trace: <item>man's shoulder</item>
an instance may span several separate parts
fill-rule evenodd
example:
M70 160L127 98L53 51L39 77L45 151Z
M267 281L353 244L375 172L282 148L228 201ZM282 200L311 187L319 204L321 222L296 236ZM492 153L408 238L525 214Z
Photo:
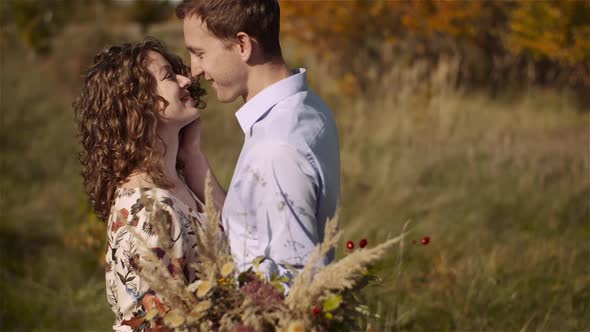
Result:
M285 98L279 101L272 109L289 110L297 112L312 112L310 113L319 112L323 113L326 112L330 112L330 110L326 103L315 93L309 89L305 89L307 90L300 91Z
M331 131L336 131L335 122L332 114L328 106L323 102L321 98L311 91L307 90L296 93L282 100L275 105L269 115L265 125L267 133L274 138L282 138L287 141L303 139L309 143L314 140L316 136L327 128Z

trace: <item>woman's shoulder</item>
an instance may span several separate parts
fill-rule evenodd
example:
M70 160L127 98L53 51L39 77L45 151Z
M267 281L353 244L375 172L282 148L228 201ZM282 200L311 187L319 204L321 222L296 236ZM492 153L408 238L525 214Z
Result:
M161 188L155 187L119 187L115 190L114 199L114 208L121 208L136 204L140 202L144 205L148 203L163 203L168 206L167 201L172 200L172 195L166 190Z
M195 210L174 195L170 190L154 186L150 187L134 187L128 185L124 186L119 186L115 191L111 213L109 217L109 223L120 224L126 224L125 220L132 225L143 224L151 211L150 207L163 211L168 218L175 223L179 223L183 225L192 223L201 224L204 217L203 213Z
M158 209L164 214L161 214L170 225L174 224L177 227L184 227L185 223L182 218L183 214L178 212L172 199L166 190L156 187L151 188L118 188L115 193L115 199L109 216L107 229L109 238L115 238L128 236L126 226L131 226L149 238L152 238L155 234L154 223L160 218L152 213Z
M161 188L156 185L143 173L129 176L126 181L117 187L115 191L114 200L115 206L120 205L134 204L138 200L147 200L156 199L160 202L165 201L172 195L168 190Z
M109 221L116 219L127 219L130 215L137 219L145 212L145 207L155 203L161 205L163 209L166 209L166 202L170 199L166 191L156 187L147 188L135 187L118 187L115 191Z

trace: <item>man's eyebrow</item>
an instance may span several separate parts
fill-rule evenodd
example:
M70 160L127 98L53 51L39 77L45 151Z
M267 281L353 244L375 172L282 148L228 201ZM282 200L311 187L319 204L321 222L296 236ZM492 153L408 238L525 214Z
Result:
M185 48L190 52L198 52L202 51L202 49L198 47L194 48L196 47L192 47L188 46Z

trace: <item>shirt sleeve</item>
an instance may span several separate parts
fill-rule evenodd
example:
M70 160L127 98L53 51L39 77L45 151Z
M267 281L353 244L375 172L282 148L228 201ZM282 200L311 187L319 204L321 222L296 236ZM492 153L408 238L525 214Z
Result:
M241 231L235 232L229 231L232 252L240 268L244 270L251 266L254 259L260 256L265 258L258 268L268 277L275 273L292 277L287 264L301 270L320 239L316 215L318 198L321 183L319 173L314 165L313 160L289 145L281 143L264 143L253 147L244 160L245 170L241 175L239 185L234 187L239 202L246 213L240 214L244 219L238 223L248 225ZM231 226L235 221L229 220Z

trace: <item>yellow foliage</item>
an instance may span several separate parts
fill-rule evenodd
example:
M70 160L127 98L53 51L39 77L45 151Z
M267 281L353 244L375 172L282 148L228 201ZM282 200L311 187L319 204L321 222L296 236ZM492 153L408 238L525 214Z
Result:
M410 57L423 57L433 61L450 50L457 56L465 59L465 52L476 50L476 65L493 65L499 57L521 57L530 61L551 60L558 66L578 66L590 60L590 1L521 1L517 2L460 0L454 1L421 0L411 1L384 1L344 0L340 1L285 1L281 3L282 17L282 30L286 37L296 41L299 47L297 57L311 53L330 65L339 79L339 90L348 94L362 91L375 76L368 67L374 67L377 73L391 65L396 60L386 56L391 48L407 42L405 52L410 51ZM481 71L492 71L496 68L490 67ZM462 70L466 70L470 64L465 63ZM512 66L520 66L516 60Z
M88 211L83 221L64 235L64 244L68 247L83 251L97 254L97 258L103 266L105 261L104 253L106 249L106 245L105 230L106 224L97 219L97 218L93 212Z
M507 46L513 53L529 53L536 58L545 58L571 64L590 60L590 2L582 1L540 2L533 1L522 2L512 13L510 19L510 31L506 37Z

